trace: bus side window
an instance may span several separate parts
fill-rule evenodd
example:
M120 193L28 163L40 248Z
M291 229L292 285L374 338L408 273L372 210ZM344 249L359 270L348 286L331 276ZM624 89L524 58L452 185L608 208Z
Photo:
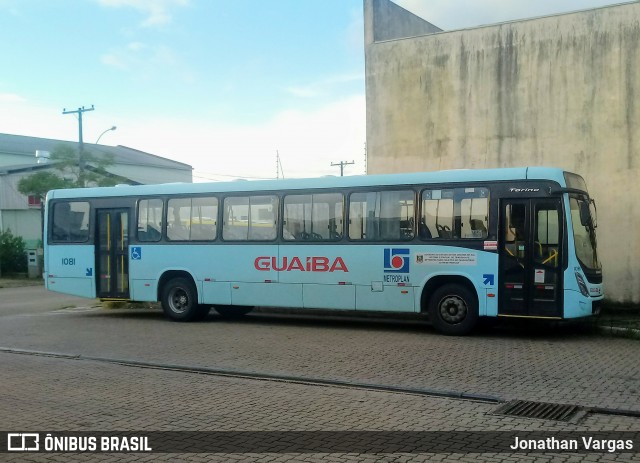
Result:
M454 210L453 195L453 190L426 190L422 192L422 208L419 233L421 239L429 239L433 238L447 239L453 237L453 214Z
M84 242L88 240L89 234L89 215L90 207L88 202L72 201L74 202L64 202L56 203L53 209L52 234L52 240L58 242Z
M422 206L419 227L419 237L424 240L435 239L485 239L488 235L488 218L489 192L487 188L470 187L466 188L423 190L421 197Z
M70 211L70 207L69 203L57 203L54 208L52 234L52 239L55 241L69 241L70 237L69 231Z
M415 232L414 228L415 222L414 192L410 190L399 190L395 191L388 191L352 193L349 200L349 238L353 240L384 241L405 241L413 239Z
M190 240L202 240L211 241L216 239L217 235L218 198L214 197L200 197L192 199L190 220L191 231Z
M504 235L505 249L510 256L517 258L524 258L525 244L527 238L525 230L525 205L521 204L507 204L505 210L505 224Z
M460 224L462 238L479 239L485 239L488 235L488 190L484 188L469 188L467 189L459 189L459 194L462 198L459 203L460 205Z
M278 209L278 197L274 195L257 195L253 196L224 197L224 212L222 232L224 241L270 241L276 239L277 235Z
M167 225L167 239L174 241L182 241L189 240L191 228L191 198L179 198L177 199L170 199L168 202Z
M338 240L342 238L343 212L343 205L344 199L342 193L318 193L303 195L285 195L284 202L283 239L288 241L297 240L307 241Z
M534 241L535 242L534 251L534 259L537 264L542 264L554 267L558 267L559 264L558 259L560 230L559 219L560 213L555 204L538 204L536 207L536 225Z
M137 236L139 241L148 242L158 242L161 238L163 207L163 201L160 199L144 199L139 201L138 206L138 231Z

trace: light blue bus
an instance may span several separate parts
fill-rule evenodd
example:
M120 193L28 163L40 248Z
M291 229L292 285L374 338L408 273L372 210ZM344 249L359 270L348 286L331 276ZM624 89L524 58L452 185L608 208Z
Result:
M393 312L426 312L439 332L459 335L469 333L481 317L525 317L557 320L591 316L598 312L603 295L602 272L597 252L595 207L581 176L555 168L533 167L382 175L220 183L170 184L58 190L48 192L45 213L45 280L48 290L102 300L159 301L171 320L190 321L205 318L212 306L223 316L245 315L255 306Z

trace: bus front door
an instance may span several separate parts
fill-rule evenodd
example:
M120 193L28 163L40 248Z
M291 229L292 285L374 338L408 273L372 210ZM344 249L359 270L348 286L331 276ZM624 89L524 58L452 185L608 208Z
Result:
M128 245L129 221L128 209L97 209L96 267L97 297L104 299L129 299Z
M499 250L499 315L544 318L559 318L563 317L562 304L562 240L563 226L561 202L559 198L546 198L544 199L507 199L501 201Z

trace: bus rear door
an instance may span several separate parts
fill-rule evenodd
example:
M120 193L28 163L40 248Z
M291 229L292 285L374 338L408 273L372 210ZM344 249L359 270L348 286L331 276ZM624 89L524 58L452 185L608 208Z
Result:
M128 257L129 231L129 213L127 209L98 209L97 213L96 260L96 271L97 297L104 299L129 299L129 266Z
M545 198L543 199L506 199L501 201L499 250L500 248L499 277L499 315L552 318L559 318L563 317L562 304L562 244L563 228L561 198Z

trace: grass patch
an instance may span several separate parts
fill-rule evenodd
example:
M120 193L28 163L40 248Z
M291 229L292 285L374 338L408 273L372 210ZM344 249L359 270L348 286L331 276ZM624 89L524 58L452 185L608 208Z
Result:
M601 332L611 335L635 339L640 339L640 306L624 304L615 304L607 303L602 309L600 315L594 318L594 326Z
M0 278L0 288L12 288L34 286L42 286L44 283L42 279L38 278L30 279L25 277L19 276L7 276Z
M114 301L102 301L101 305L103 309L155 309L159 307L159 303L143 302Z

